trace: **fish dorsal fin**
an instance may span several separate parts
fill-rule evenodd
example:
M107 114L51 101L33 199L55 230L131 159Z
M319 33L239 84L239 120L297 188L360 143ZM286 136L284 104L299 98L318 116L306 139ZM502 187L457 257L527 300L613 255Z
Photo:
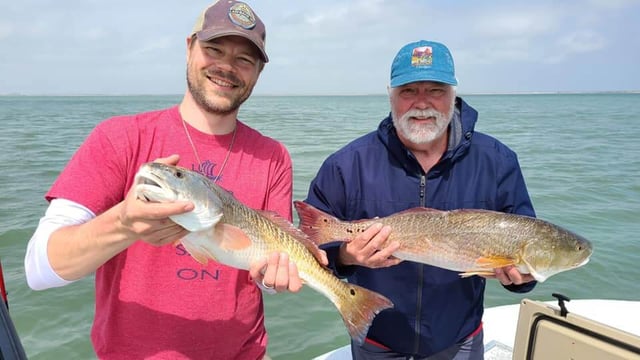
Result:
M289 221L273 211L261 210L257 210L260 214L273 222L283 230L289 234L293 237L299 242L303 244L313 255L317 259L323 258L321 251L317 245L301 230Z
M421 207L416 207L412 208L395 213L394 216L397 215L415 214L424 213L430 213L435 214L447 212L445 211L431 208Z

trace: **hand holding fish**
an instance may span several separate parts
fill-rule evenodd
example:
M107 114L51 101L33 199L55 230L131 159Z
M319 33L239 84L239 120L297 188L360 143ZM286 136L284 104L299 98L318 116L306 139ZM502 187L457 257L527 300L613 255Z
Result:
M384 245L391 232L391 226L384 226L380 223L374 223L352 240L341 244L339 256L339 262L343 265L359 265L371 268L382 268L396 265L403 260L393 257L393 253L399 249L400 245L397 241L392 242L388 245Z
M257 283L261 283L266 289L275 289L276 292L282 292L287 291L295 293L302 289L303 283L299 275L297 267L294 262L289 260L289 255L285 252L275 252L266 257L252 263L249 270L251 276Z
M128 233L132 234L132 238L136 238L155 246L160 246L172 243L190 233L182 227L171 220L168 216L184 213L193 210L193 204L184 201L169 203L154 203L148 202L144 199L138 199L133 188L123 202L120 211L119 218L120 226L124 228Z
M166 202L162 203L158 202L150 202L143 198L139 198L137 192L133 186L121 205L120 212L118 218L121 226L134 237L155 246L160 246L172 243L190 233L182 227L171 220L170 216L188 212L194 209L193 203L186 201ZM165 158L159 158L155 162L172 165L177 163L179 159L179 155L172 155Z
M530 274L523 274L514 266L512 265L501 268L494 269L495 275L487 275L482 277L489 278L494 278L500 281L501 284L506 286L509 285L519 285L533 281L536 279Z

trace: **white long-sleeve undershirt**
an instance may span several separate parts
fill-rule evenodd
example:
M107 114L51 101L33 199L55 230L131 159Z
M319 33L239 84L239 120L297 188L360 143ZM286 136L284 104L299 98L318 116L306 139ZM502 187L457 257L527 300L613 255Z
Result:
M74 282L63 279L52 269L47 252L48 242L51 235L54 231L66 226L82 224L91 220L96 216L92 211L80 204L69 200L57 198L52 200L44 215L40 220L39 224L28 244L24 262L27 282L29 287L34 290L42 290L55 287L61 287ZM256 281L257 286L266 293L273 294L277 292L273 289L263 287L260 281Z
M48 242L51 235L54 231L66 226L81 224L87 222L96 216L92 211L78 203L64 199L53 199L40 221L36 230L28 243L24 261L27 282L30 288L34 290L43 290L48 288L65 286L73 282L61 278L52 268L47 253Z

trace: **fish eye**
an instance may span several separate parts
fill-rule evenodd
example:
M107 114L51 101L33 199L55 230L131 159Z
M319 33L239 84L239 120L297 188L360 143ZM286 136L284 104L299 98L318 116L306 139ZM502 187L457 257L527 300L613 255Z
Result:
M184 177L184 173L181 171L176 171L175 175L176 175L177 178L182 178Z

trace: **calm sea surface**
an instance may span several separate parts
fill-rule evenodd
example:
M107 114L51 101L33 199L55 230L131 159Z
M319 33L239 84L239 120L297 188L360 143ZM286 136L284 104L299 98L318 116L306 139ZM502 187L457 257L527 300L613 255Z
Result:
M556 275L527 295L510 294L491 281L486 294L486 306L516 303L525 298L548 301L552 292L561 292L572 298L599 298L640 300L640 112L640 94L559 94L555 95L471 95L464 98L481 113L476 129L494 135L517 152L539 217L568 228L593 241L595 250L590 263L580 269ZM0 254L9 293L10 312L30 359L90 359L94 357L88 337L93 314L93 278L88 278L66 287L37 292L27 289L22 262L26 245L47 205L43 195L81 142L98 122L112 115L169 107L180 100L180 96L128 96L124 97L0 97ZM310 181L326 156L352 139L374 129L388 112L388 99L384 96L325 97L256 97L249 100L241 111L240 119L288 146L294 162L294 199L303 199ZM347 343L349 339L338 313L328 299L306 287L301 293L266 296L266 320L271 339L268 352L274 359L308 359ZM640 314L629 314L639 320Z

